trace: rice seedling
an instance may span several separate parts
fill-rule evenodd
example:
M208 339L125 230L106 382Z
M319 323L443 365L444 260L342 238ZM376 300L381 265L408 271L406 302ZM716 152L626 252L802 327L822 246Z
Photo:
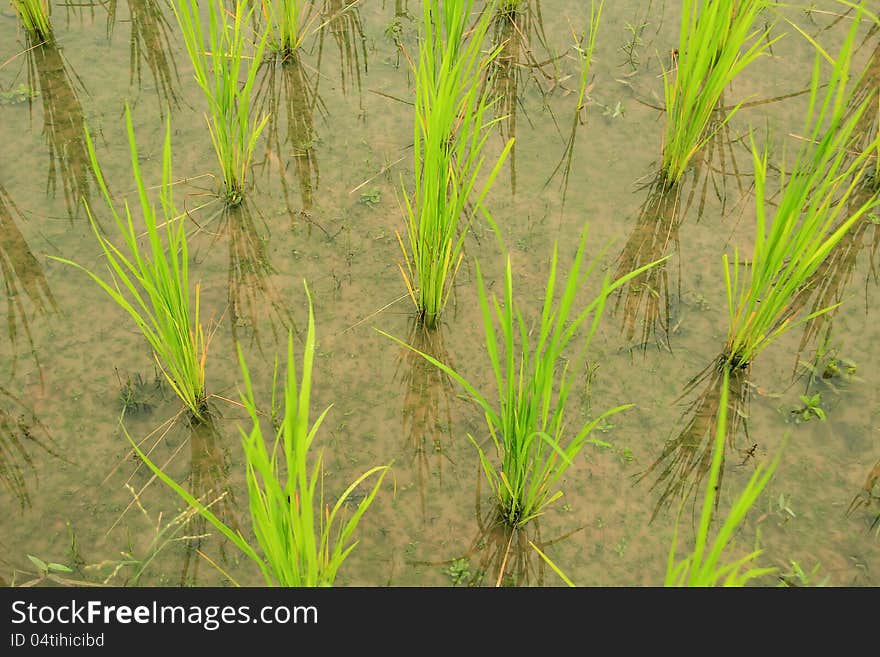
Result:
M509 140L480 188L486 154L484 148L496 119L491 119L488 113L493 101L480 92L480 79L499 52L498 47L484 56L483 44L491 19L492 0L469 30L468 25L474 4L473 0L430 0L424 4L422 32L419 44L418 64L414 67L415 84L414 160L415 190L412 196L403 189L407 222L406 241L397 233L405 263L400 269L419 318L427 329L435 328L452 290L455 277L463 257L464 240L476 212L481 212L494 224L483 202L513 144Z
M731 368L744 368L775 339L791 328L829 310L822 308L796 321L798 293L845 234L877 204L878 197L869 198L854 206L850 203L867 171L870 153L877 144L877 135L869 148L862 150L852 147L859 138L856 128L868 105L868 99L854 107L850 105L850 67L853 42L860 22L856 16L837 57L833 59L818 46L813 72L805 132L790 172L783 171L782 189L772 221L768 221L765 199L767 194L768 146L759 151L752 138L757 214L756 237L750 262L743 262L735 251L732 261L724 255L725 277L729 322L728 336L720 362ZM823 97L819 97L822 56L834 63Z
M768 0L685 0L683 4L678 47L672 54L672 69L663 73L666 118L662 148L661 171L668 186L679 182L693 157L720 127L727 123L738 110L741 103L726 111L723 121L710 125L724 91L745 68L765 53L781 37L769 38L770 28L758 29L754 27L763 11L773 4Z
M48 41L52 39L52 29L50 21L51 6L47 0L12 0L12 4L20 19L22 25L28 34L37 41Z
M175 210L172 193L171 134L170 119L166 120L166 126L162 157L162 180L159 190L160 209L148 197L146 185L142 176L130 108L126 105L126 123L130 150L132 170L150 250L143 254L139 246L141 229L135 226L132 209L127 200L122 213L116 208L108 188L90 135L86 131L86 142L97 181L123 240L123 247L117 247L102 232L88 203L86 209L95 235L107 260L109 276L102 276L80 264L61 257L51 256L56 260L73 266L88 274L133 320L152 349L157 364L171 387L195 419L202 419L206 411L205 367L208 345L200 320L199 285L195 286L194 305L190 303L189 262L185 225Z
M315 3L311 0L261 0L262 13L265 19L265 27L269 49L283 61L288 59L295 54L303 42L310 26L320 15L315 9Z
M469 434L469 438L477 449L485 475L497 504L499 518L508 525L517 528L540 516L547 507L563 495L555 487L575 457L588 442L593 429L608 417L633 405L627 404L611 408L570 434L567 424L566 407L572 383L577 377L610 293L655 263L651 263L614 281L606 274L599 294L581 312L572 311L576 295L584 280L596 266L595 260L582 272L587 231L585 226L559 300L555 301L558 249L554 247L540 320L535 330L530 330L513 298L511 261L508 256L505 272L504 297L490 303L478 262L476 269L487 351L497 387L498 403L493 403L470 382L448 365L384 332L379 332L413 350L446 373L463 388L485 415L491 440L501 464L497 468L477 440ZM576 342L581 344L576 356L563 360L567 347ZM577 334L587 318L591 318L585 337ZM496 336L495 320L501 333L501 345Z
M759 462L745 487L733 503L711 543L708 539L718 504L718 497L725 445L729 372L723 371L716 430L708 481L706 485L700 517L696 532L694 548L683 558L676 560L676 553L678 546L678 523L674 532L668 558L664 585L682 587L744 586L755 579L777 572L776 567L758 567L750 565L763 553L758 548L740 558L725 561L722 556L730 544L734 534L771 479L778 465L781 455L781 449L769 464Z
M337 499L332 508L324 501L324 477L321 453L309 467L310 452L318 430L330 409L326 408L310 427L310 402L315 344L315 328L311 297L306 286L309 309L309 317L303 352L301 381L297 382L297 369L293 346L293 333L288 332L286 384L284 390L284 410L282 423L268 443L261 427L261 419L243 352L238 348L244 384L241 399L252 424L250 431L242 430L252 528L262 554L248 542L240 531L236 531L149 460L132 440L133 447L156 475L174 490L258 566L267 584L285 586L333 586L340 567L359 542L352 537L361 518L372 503L390 466L372 467L354 480ZM350 517L345 518L346 507L356 488L373 476L377 479L366 495L359 501Z
M256 6L243 0L237 0L230 12L221 0L210 0L202 5L196 0L174 0L171 5L182 33L186 48L193 65L195 79L205 95L208 106L206 117L212 142L223 177L223 196L228 205L233 206L241 202L245 190L257 140L268 119L267 115L261 118L253 111L252 96L257 72L262 63L267 33L263 32L252 51L247 52L247 45L250 41L244 27ZM204 4L207 4L207 39L202 26Z

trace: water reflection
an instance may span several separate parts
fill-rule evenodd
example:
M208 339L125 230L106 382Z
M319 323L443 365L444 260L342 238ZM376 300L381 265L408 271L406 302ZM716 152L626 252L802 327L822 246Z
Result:
M315 146L318 136L314 124L315 110L326 112L318 90L320 75L317 71L311 74L302 59L302 53L297 51L283 60L269 60L261 68L256 88L260 116L268 113L269 118L264 131L266 135L266 164L278 171L282 190L292 223L297 215L309 219L314 203L314 194L319 184L320 176ZM288 181L288 170L292 166L299 190L300 211L294 211Z
M139 90L143 90L143 72L145 67L150 73L162 116L168 111L179 106L179 98L175 88L180 81L175 59L171 55L171 37L173 33L161 3L156 0L127 0L129 15L130 30L129 49L130 85L136 85ZM107 37L111 39L117 20L117 0L108 0L106 4L107 16Z
M634 228L616 259L614 278L619 278L641 267L669 255L670 246L674 246L675 254L679 249L679 227L681 222L679 208L680 187L665 188L661 176L656 176L650 185L648 194L639 211ZM653 337L659 345L669 349L670 320L670 294L667 261L663 261L635 277L614 292L615 300L611 309L613 314L621 311L622 323L621 329L627 343L632 343L638 333L636 345L644 351ZM676 297L680 297L681 271L679 266L675 286Z
M436 477L438 485L442 487L444 462L453 463L446 453L444 443L448 442L452 429L451 401L455 398L451 379L447 374L411 349L402 348L394 377L404 385L403 407L404 431L406 439L406 449L416 470L423 519L427 520L426 490L432 478ZM413 320L409 329L408 344L446 364L451 364L444 342L443 330L425 331L420 323Z
M231 457L228 447L224 447L222 437L219 433L212 414L208 414L204 421L189 423L190 470L187 480L189 492L205 504L210 504L210 509L218 518L235 532L241 532L235 511L235 498L229 480ZM219 551L219 556L215 553L213 560L227 563L230 555L226 552L227 542L208 522L202 514L196 514L190 521L192 539L183 542L184 552L178 580L178 586L194 586L198 584L201 564L206 559L201 555L203 542L207 541L213 551Z
M29 408L15 395L0 386L0 481L5 489L16 499L21 510L28 508L31 502L28 478L37 476L31 451L36 447L56 457L60 455L52 448L52 441L47 428Z
M343 94L347 95L353 83L358 93L362 91L363 78L368 73L366 38L360 13L360 0L325 0L318 41L318 62L321 61L324 45L325 34L329 32L337 49L340 65L340 78ZM320 62L316 68L320 69Z
M273 284L271 278L275 273L266 250L269 238L269 228L259 212L249 202L243 202L237 206L223 209L225 231L228 245L227 294L231 331L235 343L242 342L242 328L252 344L262 349L262 344L259 337L259 327L266 310L270 312L269 323L273 336L273 345L277 340L280 328L287 329L292 327L293 321L286 303Z
M0 268L6 293L6 328L13 353L11 360L11 375L15 376L18 359L17 343L19 336L19 326L23 332L30 350L36 362L42 381L42 372L34 346L30 327L31 317L26 304L36 313L44 313L56 310L56 304L42 267L31 251L24 237L18 228L16 220L22 220L23 216L3 186L0 184Z
M551 63L547 58L542 62L537 60L535 43L547 51L539 0L524 0L515 8L507 8L503 4L498 7L490 28L491 42L495 48L500 48L500 52L493 61L488 72L484 93L488 93L490 98L496 99L495 116L500 119L499 128L503 144L516 137L518 113L519 108L524 106L523 94L530 79L536 80L536 89L543 91L539 82L542 77L553 77L543 69ZM516 141L514 141L509 154L510 181L512 194L516 195L517 185L516 162Z
M670 506L677 499L684 501L692 497L692 515L696 515L702 480L710 469L724 374L718 363L713 363L688 383L677 402L687 401L680 422L682 427L675 436L667 440L662 451L647 470L637 475L636 484L651 475L655 476L649 491L659 490L659 495L652 512L650 522L654 520L661 510ZM745 465L754 455L757 446L748 439L747 425L751 387L748 381L749 370L739 369L730 373L725 449L717 488L722 486L725 460L734 455L739 455L740 459L735 465ZM739 448L736 439L741 428L744 429L748 444ZM716 505L720 496L716 496Z
M409 560L408 565L441 568L453 586L482 587L520 587L533 586L540 587L558 582L558 575L552 574L552 582L544 580L549 567L531 545L533 544L546 554L551 546L568 538L583 528L580 527L552 540L543 540L540 522L536 519L523 528L515 529L497 519L497 511L493 506L487 514L481 509L478 498L476 509L477 532L463 552L451 558L439 561ZM479 499L479 485L476 492Z
M94 177L85 140L85 117L77 89L86 93L81 81L72 70L55 42L50 40L38 45L28 41L26 54L27 62L28 85L31 89L38 90L43 112L43 135L48 149L49 161L47 180L47 192L54 196L60 179L69 218L77 217L81 209L81 202L89 198Z
M880 511L876 510L871 510L880 507L880 494L874 492L878 481L880 481L880 460L878 460L868 474L862 487L859 491L853 498L847 510L846 515L851 517L857 510L864 509L873 517L870 524L870 529L880 533Z

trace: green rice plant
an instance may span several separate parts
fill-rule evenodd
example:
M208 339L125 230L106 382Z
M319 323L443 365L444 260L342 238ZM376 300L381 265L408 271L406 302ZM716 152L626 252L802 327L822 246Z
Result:
M221 0L209 0L201 4L196 0L173 0L171 5L181 30L188 53L193 65L195 78L205 95L208 105L207 121L213 145L223 177L223 195L228 205L238 205L243 197L255 146L269 116L260 117L253 111L252 94L257 71L261 65L266 42L266 32L262 34L252 51L246 53L246 46L250 41L244 26L251 16L255 6L242 0L235 0L233 9L229 11ZM204 5L207 5L207 39L202 25Z
M351 538L361 518L372 503L391 465L372 467L355 479L337 499L332 508L325 504L323 463L321 453L309 467L309 455L318 430L330 409L326 408L309 427L310 401L315 344L315 328L311 297L306 286L309 309L308 327L304 345L301 380L298 384L292 332L288 333L287 358L287 379L284 392L284 409L281 425L268 443L264 435L248 369L240 346L238 350L244 383L241 399L253 425L249 431L242 430L252 527L263 556L246 540L240 531L235 531L216 516L211 510L162 471L131 441L135 450L159 478L172 488L257 565L268 585L293 586L333 586L339 568L358 543ZM347 521L343 516L347 505L357 487L375 474L377 479L366 496L361 499Z
M662 149L661 170L669 186L679 182L692 158L722 125L726 124L740 107L741 103L728 110L722 122L712 122L713 116L724 91L742 70L766 52L779 37L769 39L770 28L756 29L754 25L763 11L773 3L769 0L683 0L678 49L672 53L673 70L663 72L666 119Z
M763 463L758 464L744 489L734 502L711 544L709 538L720 481L726 435L728 383L729 372L725 371L723 375L713 455L699 523L696 533L694 550L677 562L675 556L678 543L678 523L675 529L667 563L664 586L713 587L718 585L729 586L743 586L754 579L776 572L776 568L746 567L762 554L762 550L757 549L738 559L726 562L722 560L723 553L728 547L735 532L772 477L780 459L781 452L767 465Z
M501 465L496 467L473 436L468 435L478 451L485 474L497 502L500 517L508 526L521 527L540 514L563 494L554 488L579 451L588 443L592 430L610 416L628 408L633 404L618 406L604 412L573 432L569 429L566 410L572 383L577 377L609 296L613 290L656 263L650 263L615 280L606 274L599 294L580 312L574 310L575 298L584 280L596 268L596 260L582 272L587 231L585 227L559 301L555 301L558 253L554 247L539 325L531 330L514 302L510 257L506 261L504 299L489 301L479 264L476 268L487 351L497 387L498 403L494 404L470 382L446 364L383 332L387 336L413 350L442 370L461 386L485 414L490 436ZM567 349L572 342L580 342L580 351L574 356L566 356ZM592 319L583 336L578 333L588 317ZM501 333L500 345L496 335L495 320Z
M268 47L284 61L293 55L301 45L307 32L308 26L320 15L314 9L312 0L261 0L262 13L265 19Z
M91 137L86 130L87 147L98 185L123 239L123 247L116 247L99 227L88 202L86 208L90 222L107 260L110 277L104 277L71 260L52 256L56 260L73 266L87 273L134 321L154 352L154 358L171 387L197 420L206 412L205 367L208 345L200 320L199 283L195 287L194 305L190 303L189 259L184 222L177 215L172 198L171 135L170 120L166 120L166 131L163 149L162 183L159 187L160 209L149 199L141 171L130 109L126 103L126 119L132 168L149 246L147 253L141 253L142 228L136 227L131 206L126 200L121 214L115 206L97 158Z
M479 210L494 224L483 202L513 143L512 139L508 141L491 171L480 187L485 159L484 147L491 133L489 128L501 119L490 118L490 108L494 102L481 93L481 78L500 50L496 48L484 55L483 44L491 19L495 0L491 0L472 28L467 29L474 0L429 0L424 4L423 25L415 74L415 103L414 148L415 190L413 197L403 190L407 221L407 242L397 233L406 266L399 267L422 324L429 329L435 328L452 290L454 279L462 260L464 239L475 213Z
M725 278L730 328L721 361L729 367L745 367L776 338L795 325L808 321L832 307L821 308L794 322L799 307L798 293L845 234L879 202L877 196L864 198L857 206L850 203L867 171L871 151L877 147L877 135L867 149L853 147L860 137L856 128L869 100L853 107L849 101L851 91L849 87L852 46L860 22L857 15L836 59L830 58L819 46L814 65L805 133L791 171L782 173L782 189L772 221L768 221L765 199L767 192L768 147L759 152L752 139L757 213L756 238L750 262L742 262L735 251L732 262L724 255ZM826 84L824 97L820 97L820 55L833 62L833 70Z
M49 17L51 12L50 5L48 0L11 0L12 5L19 17L23 26L30 36L38 41L45 41L52 38L52 31Z

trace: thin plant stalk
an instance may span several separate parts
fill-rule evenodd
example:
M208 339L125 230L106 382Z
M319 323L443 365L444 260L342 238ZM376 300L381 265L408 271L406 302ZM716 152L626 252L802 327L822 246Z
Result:
M587 232L585 228L559 299L555 301L558 253L554 247L539 325L531 330L514 302L510 257L505 272L503 299L489 300L479 264L476 269L485 336L485 346L494 375L498 398L497 404L451 367L384 332L380 332L421 355L447 374L461 386L484 413L491 440L501 464L496 466L473 436L468 435L478 451L485 474L497 502L500 517L508 526L520 527L542 514L563 493L555 487L573 459L590 440L590 434L604 419L631 406L626 404L611 408L574 431L569 429L566 410L572 382L576 380L610 293L657 262L652 262L614 281L606 274L600 293L581 312L575 311L575 297L583 282L596 267L596 260L583 269ZM569 345L575 341L581 345L576 356L566 357ZM589 326L584 328L585 336L578 333L589 317Z
M249 372L242 351L238 349L244 384L241 399L252 425L250 430L241 429L243 440L252 527L260 549L253 547L239 531L235 531L221 520L204 504L178 484L159 468L131 441L138 454L157 476L173 489L258 566L267 584L271 586L302 587L333 586L340 567L359 542L352 538L359 521L372 503L390 466L372 467L354 480L336 500L332 507L325 502L323 462L321 452L310 466L308 461L317 432L330 409L326 408L310 427L309 423L312 376L315 348L315 328L311 297L306 286L309 308L309 319L303 354L301 379L298 383L292 331L288 333L287 356L287 374L282 422L273 437L264 436ZM346 505L357 487L375 475L376 481L348 518L344 518Z
M730 367L745 367L775 339L795 325L808 321L832 308L822 308L796 321L798 294L816 270L847 232L880 201L876 195L851 204L868 170L871 152L877 148L879 136L865 149L852 147L861 138L857 126L871 99L852 107L848 85L853 44L859 21L857 16L845 40L825 88L825 96L820 98L820 52L816 55L804 138L791 171L783 171L782 190L772 221L768 219L765 201L767 194L768 147L759 151L752 140L757 218L755 245L750 262L742 262L735 251L732 262L724 256L729 325L723 360Z
M252 104L253 88L266 44L266 31L262 34L251 51L247 52L246 44L250 42L244 28L255 8L242 0L236 0L232 11L226 9L221 0L208 0L207 39L202 26L202 7L197 0L173 0L171 5L181 30L188 53L193 65L195 78L205 95L208 105L206 117L212 142L223 177L224 197L229 205L238 205L243 197L256 143L269 116L259 117Z
M173 181L171 163L170 120L166 120L166 131L163 149L162 183L159 188L160 208L150 200L141 172L130 109L126 104L126 122L130 147L131 164L149 247L146 253L140 252L141 229L136 227L131 206L126 200L121 214L114 204L97 158L91 137L86 130L86 142L96 180L123 239L123 246L117 247L102 232L88 203L86 210L95 235L107 260L109 276L102 276L73 261L59 257L53 258L86 272L133 319L152 349L157 363L169 384L195 418L202 417L206 405L205 367L208 345L200 320L199 285L195 285L194 304L190 302L189 262L185 224L175 211L172 194Z
M415 69L415 116L414 149L415 190L413 195L403 192L407 222L406 241L397 234L405 263L400 269L411 298L424 325L430 329L435 327L452 291L455 277L463 257L464 239L475 213L479 210L494 224L483 202L513 144L513 139L509 140L480 187L485 159L484 147L491 134L490 128L501 118L491 118L490 109L494 102L481 93L481 78L500 51L501 45L485 56L482 47L491 19L492 0L480 15L474 28L467 30L474 0L428 0L424 6L423 32L420 41L418 65Z
M772 4L769 0L683 0L678 49L672 53L673 70L663 72L666 119L662 150L661 169L668 185L674 185L680 181L693 157L711 138L715 131L723 127L740 108L741 103L728 110L720 122L712 120L719 102L728 86L746 67L768 51L774 42L782 37L769 38L769 28L758 29L754 27L762 12Z
M674 560L678 542L678 523L675 529L667 563L664 586L710 587L719 586L742 586L755 579L775 572L776 568L747 567L763 552L757 549L738 559L728 562L722 561L722 555L729 545L737 529L772 477L780 460L781 450L770 464L758 464L744 490L740 493L711 543L709 537L718 491L725 444L727 414L728 382L729 373L724 371L723 376L713 455L699 523L696 534L694 549L679 561Z

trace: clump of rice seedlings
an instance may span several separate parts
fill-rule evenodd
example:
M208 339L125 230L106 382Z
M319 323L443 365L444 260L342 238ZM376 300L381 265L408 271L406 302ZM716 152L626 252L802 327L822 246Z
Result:
M724 255L729 321L728 336L720 362L730 368L744 368L775 339L795 325L811 319L830 308L819 309L796 322L798 293L845 234L878 203L876 195L854 206L850 203L868 169L869 158L878 138L865 151L852 147L859 138L857 126L868 105L868 99L853 108L850 104L849 73L853 42L859 22L857 16L844 42L838 58L834 60L821 50L816 54L805 133L791 171L783 171L782 189L772 221L768 221L766 203L768 148L759 151L752 140L757 212L756 238L750 262L742 262L735 251L732 262ZM820 98L820 54L834 63L824 96Z
M720 126L728 122L739 108L739 104L727 111L723 121L712 124L712 119L724 91L745 68L766 52L778 38L769 39L770 28L758 29L754 27L762 12L772 4L769 0L683 0L678 47L672 54L672 70L663 72L666 119L662 149L661 170L668 186L679 182L693 157L706 143Z
M463 257L464 240L476 212L480 211L494 224L483 202L513 143L508 142L480 189L477 185L483 177L484 147L490 135L490 127L498 120L489 118L492 102L481 91L480 79L499 52L498 47L484 55L483 44L491 19L492 0L482 12L472 28L468 28L474 0L428 0L424 5L422 30L415 76L414 160L415 188L413 195L403 191L407 221L406 240L397 234L406 264L400 269L419 318L427 329L435 328L452 290L455 277Z
M264 17L268 44L268 48L283 61L288 59L294 55L300 47L304 40L309 26L320 14L314 10L314 3L310 0L261 0L261 9Z
M257 71L261 65L266 42L265 32L252 49L245 25L255 8L242 0L236 0L232 10L227 10L221 0L210 0L202 5L196 0L174 0L171 4L181 30L188 53L193 65L195 78L205 95L208 106L206 117L212 142L223 177L223 196L229 206L241 203L245 189L256 143L268 117L259 118L253 110L252 93ZM202 26L204 4L207 4L207 39Z
M678 523L675 529L669 553L664 585L668 587L688 587L743 586L756 579L776 572L776 567L756 567L751 565L763 552L757 549L733 561L723 559L724 552L729 546L736 531L774 474L780 458L781 452L768 464L759 463L743 490L733 503L711 544L709 538L711 527L717 509L726 433L728 382L729 372L722 373L721 394L711 464L693 550L680 560L676 560L676 552L678 545Z
M162 162L162 182L159 188L160 208L149 198L141 171L130 109L126 104L126 120L133 173L144 226L136 226L131 206L126 200L122 214L116 207L106 184L90 134L85 132L89 153L98 184L123 240L123 246L117 247L101 230L88 203L86 208L93 231L106 257L109 276L102 276L71 260L53 256L55 260L71 265L87 273L133 320L152 349L158 366L171 387L195 419L203 418L206 411L205 365L208 345L200 320L199 285L195 286L194 304L190 302L189 259L184 221L177 214L173 201L170 132L170 120L166 120ZM145 227L149 250L143 253L139 244Z
M492 444L500 462L498 467L473 436L468 436L478 450L484 471L497 505L499 519L517 529L539 516L563 494L555 487L574 458L589 441L592 430L606 418L631 406L626 404L608 410L576 430L570 430L566 416L566 406L572 383L577 377L602 314L608 294L655 263L651 263L614 281L606 274L599 294L580 312L574 310L575 296L586 278L597 265L593 262L582 272L587 232L585 228L559 299L555 301L558 254L554 247L539 325L530 330L513 297L511 261L507 258L502 299L489 300L478 262L476 269L487 351L495 379L498 399L496 403L448 365L423 352L417 352L445 372L464 389L485 415ZM572 342L581 346L576 355L565 357ZM577 333L589 317L590 321L584 336Z
M37 41L48 41L52 39L52 30L50 22L50 3L46 0L12 0L12 4L17 13L26 32Z
M310 402L315 344L315 329L311 298L306 287L309 304L309 317L303 355L301 379L298 383L292 331L288 334L287 369L282 423L272 438L264 435L248 369L239 346L239 357L244 383L241 399L252 423L251 430L242 430L252 528L258 542L260 552L202 503L149 460L132 440L133 447L158 477L173 489L258 566L267 584L294 587L332 586L340 567L358 543L352 538L360 520L373 501L390 466L378 466L371 468L355 479L337 499L331 508L324 500L324 477L321 453L309 464L310 453L318 430L330 409L326 408L310 426ZM344 519L346 507L357 487L373 476L377 479L369 491L357 504L351 516Z
M562 173L562 202L564 206L573 159L576 138L578 127L584 123L583 114L587 105L588 92L591 85L588 84L594 49L599 27L604 0L599 0L598 6L595 0L591 0L591 11L589 25L589 33L585 35L586 43L582 43L583 39L574 46L580 60L579 71L579 86L576 106L572 119L572 125L562 157L549 177L545 186L561 171Z

